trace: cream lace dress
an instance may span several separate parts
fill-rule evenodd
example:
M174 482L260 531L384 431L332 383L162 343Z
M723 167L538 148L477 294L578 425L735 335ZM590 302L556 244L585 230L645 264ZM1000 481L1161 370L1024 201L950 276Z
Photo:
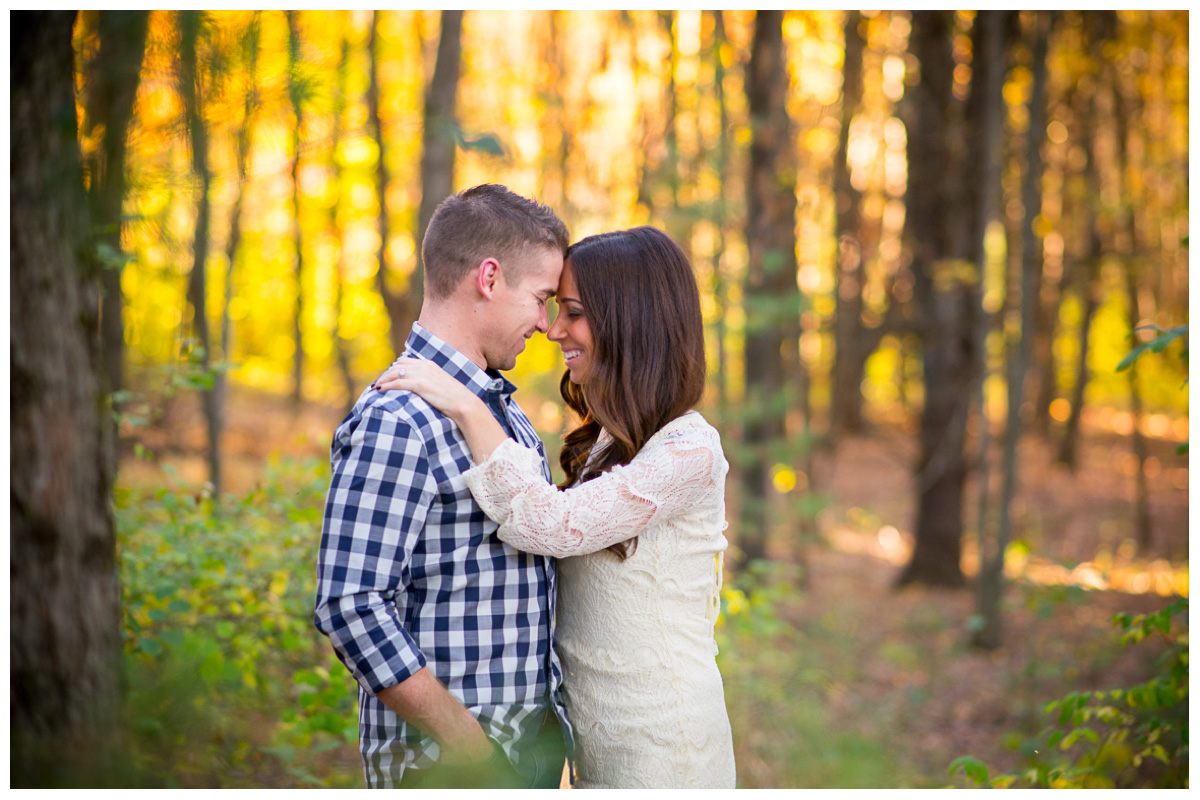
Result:
M520 550L558 557L558 613L556 641L565 671L564 693L577 744L577 788L735 788L734 753L713 634L718 611L725 523L724 486L728 468L717 432L694 410L672 421L650 439L630 464L562 492L542 478L539 454L508 439L482 464L465 473L464 480L486 513L500 524L498 537ZM638 535L636 551L623 563L605 547Z

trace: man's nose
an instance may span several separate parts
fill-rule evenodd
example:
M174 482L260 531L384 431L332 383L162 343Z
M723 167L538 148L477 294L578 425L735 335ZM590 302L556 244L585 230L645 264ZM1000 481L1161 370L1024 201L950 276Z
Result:
M550 325L548 317L548 310L546 305L543 305L540 310L539 318L537 326L538 331L544 334L548 332Z

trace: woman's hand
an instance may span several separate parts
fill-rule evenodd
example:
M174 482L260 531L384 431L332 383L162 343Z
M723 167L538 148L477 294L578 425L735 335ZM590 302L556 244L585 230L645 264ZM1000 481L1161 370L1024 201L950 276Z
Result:
M452 419L459 421L475 406L484 407L482 401L465 386L432 361L401 357L372 386L379 391L404 390L415 392L436 409Z
M416 393L436 409L454 421L465 439L476 463L482 463L508 436L483 400L432 361L407 358L401 358L372 385L379 391L406 390Z

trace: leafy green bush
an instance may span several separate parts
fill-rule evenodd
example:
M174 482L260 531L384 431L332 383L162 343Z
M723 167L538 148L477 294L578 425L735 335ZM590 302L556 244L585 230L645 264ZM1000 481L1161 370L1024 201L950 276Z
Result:
M361 776L330 768L325 775L314 774L314 754L345 747L355 756L340 763L356 762L356 705L354 682L311 622L324 495L328 486L328 466L314 461L271 464L261 486L240 499L223 498L220 503L177 485L150 493L120 488L116 494L123 599L126 672L126 713L134 765L151 785L194 785L360 784Z
M1167 649L1157 662L1155 676L1133 687L1091 692L1073 692L1044 706L1044 713L1057 715L1054 723L1041 733L1027 768L1020 772L991 777L985 764L972 756L957 759L949 766L951 775L961 770L976 784L1001 788L1020 785L1060 788L1187 788L1189 784L1188 759L1188 636L1186 625L1188 598L1182 598L1152 615L1116 614L1111 621L1123 630L1122 644L1139 643L1151 637L1166 639ZM1172 619L1182 615L1184 624L1172 627Z

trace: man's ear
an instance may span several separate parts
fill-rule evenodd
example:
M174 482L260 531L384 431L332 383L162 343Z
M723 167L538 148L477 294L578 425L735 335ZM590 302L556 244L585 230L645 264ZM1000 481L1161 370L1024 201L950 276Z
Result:
M476 275L476 288L487 299L491 300L498 283L502 278L501 273L501 266L495 258L487 258L479 264Z

